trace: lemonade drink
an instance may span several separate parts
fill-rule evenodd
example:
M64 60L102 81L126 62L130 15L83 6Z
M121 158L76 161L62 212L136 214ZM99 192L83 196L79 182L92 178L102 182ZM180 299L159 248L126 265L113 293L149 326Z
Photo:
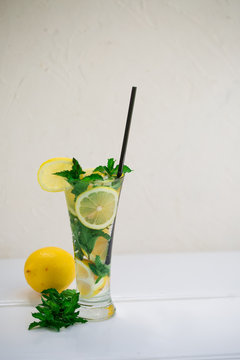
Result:
M114 226L113 226L116 215L119 196L123 180L123 178L113 180L91 181L86 183L86 190L76 197L72 192L72 188L65 190L66 201L68 209L72 234L74 253L76 268L76 281L77 287L80 293L80 303L88 307L83 316L88 317L91 312L90 317L107 318L112 316L115 310L110 295L110 275L111 253ZM83 305L82 311L85 310Z
M114 227L120 193L124 177L124 173L132 171L124 165L121 177L117 178L118 166L115 166L115 159L108 159L107 166L99 166L93 170L83 171L76 159L62 158L54 158L42 164L38 172L38 179L39 183L44 190L53 192L64 191L66 199L71 226L76 272L76 282L80 295L80 301L81 307L80 312L82 316L89 320L103 320L113 316L115 309L110 296L110 275L111 255Z

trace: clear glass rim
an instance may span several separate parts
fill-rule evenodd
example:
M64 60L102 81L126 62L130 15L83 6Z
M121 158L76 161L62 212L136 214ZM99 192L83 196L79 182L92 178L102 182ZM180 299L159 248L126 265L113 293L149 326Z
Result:
M114 182L121 181L121 182L123 181L125 177L123 173L120 178L115 177L111 179L98 179L87 181L82 182L90 185L91 184L101 184L101 186L104 186L105 182L107 184ZM73 187L71 186L68 189Z

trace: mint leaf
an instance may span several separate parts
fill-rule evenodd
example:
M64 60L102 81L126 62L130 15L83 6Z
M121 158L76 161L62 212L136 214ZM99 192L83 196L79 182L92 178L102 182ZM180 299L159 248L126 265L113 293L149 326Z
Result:
M87 253L89 255L91 254L95 245L96 241L99 236L102 236L108 240L110 239L110 237L107 233L106 235L102 230L96 230L90 229L81 224L80 226L80 230L79 239L80 245Z
M133 171L134 170L131 170L128 166L124 165L123 168L123 173L129 173Z
M116 160L113 158L109 158L107 162L107 166L99 166L93 170L95 171L99 171L109 176L109 177L113 177L117 175L119 167L119 165L115 165ZM132 171L128 166L124 165L123 168L122 172L123 174L128 173Z
M101 278L105 276L109 276L110 274L110 269L109 265L102 263L99 255L98 254L95 258L95 263L91 264L89 264L89 266L93 273L98 276L95 283L98 283L101 279Z
M106 233L101 230L94 230L100 233L99 234L98 236L99 236L103 237L109 241L111 238L111 236L110 235Z
M94 174L94 172L98 172L105 173L105 169L104 166L99 166L95 168L93 172Z
M70 170L66 170L59 172L54 173L54 175L57 175L66 178L67 181L72 185L73 185L74 181L79 179L81 174L85 174L85 172L82 168L78 162L74 157L72 160L73 164L72 165L72 169Z
M83 178L82 180L78 179L78 180L73 182L72 184L73 188L71 192L75 195L75 201L78 196L79 195L83 192L87 190L89 184L88 183L83 181Z
M112 171L114 167L115 161L117 161L113 159L115 158L110 158L109 160L108 158L107 166L110 172L112 172Z
M77 296L77 294L75 289L67 289L61 292L61 293L66 299L70 299L75 295L76 298Z
M90 231L92 230L88 228L83 225L82 227L81 225L79 240L80 240L80 244L83 250L84 250L88 253L86 254L91 254L95 245L95 244L97 237L95 233L95 231Z
M128 166L124 165L123 168L122 172L123 174L132 172L134 170L131 170ZM119 165L117 165L114 170L114 174L117 175L119 167Z
M90 175L85 177L80 181L84 182L88 182L96 180L103 180L103 177L101 175L97 174L94 174L94 173Z
M75 158L73 158L72 161L73 162L71 170L66 170L59 172L54 173L54 175L60 176L65 178L68 183L72 185L73 188L72 193L75 194L75 199L80 194L86 190L87 188L86 184L92 181L99 180L103 180L103 176L95 173L98 172L110 178L112 178L117 176L119 165L115 165L116 160L113 158L109 158L107 162L107 166L99 166L94 169L92 174L81 179L80 180L80 175L85 174L85 172ZM132 171L128 166L124 165L122 172L123 174L128 173Z
M104 166L105 173L111 177L111 170L106 166Z
M96 279L95 284L97 284L102 278L102 276L100 276Z
M75 311L81 306L78 304L79 298L79 292L76 292L76 290L65 290L60 293L55 289L47 289L42 292L42 303L35 308L39 311L31 314L33 317L39 320L39 322L34 321L29 325L28 329L30 330L36 327L44 327L52 329L59 331L63 327L67 327L76 323L86 323L87 320L79 316L79 311Z
M40 313L32 313L32 315L33 317L38 319L43 320L45 319L45 315L44 315ZM51 316L50 314L49 319Z
M74 249L74 253L77 258L81 260L83 259L83 250L89 255L91 254L95 245L96 241L99 236L103 237L109 241L111 239L110 235L106 233L101 230L98 230L90 229L86 227L79 221L77 217L76 217L70 213L69 213L72 232Z
M82 168L76 159L75 158L71 159L73 160L73 164L71 172L72 172L73 178L77 178L75 179L80 178L78 177L82 174L85 174L85 170L84 172Z
M60 177L65 177L67 179L71 178L70 177L70 171L69 170L65 170L63 171L57 172L52 175L62 176Z
M30 330L34 328L35 327L39 326L39 323L37 322L33 322L29 325L28 329Z

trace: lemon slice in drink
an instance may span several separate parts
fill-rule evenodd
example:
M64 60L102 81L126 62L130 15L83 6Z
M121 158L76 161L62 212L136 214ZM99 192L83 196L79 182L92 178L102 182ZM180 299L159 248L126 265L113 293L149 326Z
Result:
M109 278L110 277L106 276L102 278L101 279L98 283L94 285L93 294L93 296L95 296L99 294L105 287L109 286Z
M86 191L79 195L76 200L75 209L77 215L80 221L87 227L93 229L103 229L110 225L113 221L116 213L117 207L118 195L117 191L111 188L107 187L96 187Z
M103 278L96 284L92 283L92 281L88 279L88 280L81 279L77 279L77 287L80 293L80 296L83 298L90 298L99 294L102 289L104 288L108 281L107 276Z
M47 161L42 164L39 169L37 175L39 184L43 190L51 192L58 192L63 191L68 188L70 187L70 186L66 180L62 177L55 175L54 174L54 173L66 170L71 170L72 168L72 159L68 158L60 157L62 158L54 158Z
M84 298L88 298L92 296L93 296L95 282L94 284L94 277L88 265L88 261L87 260L83 260L81 261L77 259L75 259L76 265L76 279L77 287L80 293L80 296Z
M109 242L107 239L101 236L99 236L96 241L92 252L90 255L90 260L94 262L97 255L100 256L101 261L104 262L105 262L106 259Z
M78 216L77 215L75 211L75 196L72 192L73 187L68 187L70 188L65 189L65 195L68 209L74 216ZM85 173L80 175L80 179L82 179L87 176L91 175L93 173L93 169L89 169L85 170ZM92 188L92 184L89 184L87 190L89 190ZM100 172L99 174L101 174Z
M105 286L109 284L109 277L107 276L103 277L98 283L95 283L97 276L94 274L92 272L88 265L89 265L89 261L85 259L81 261L77 259L75 259L76 263L76 281L78 289L82 298L90 298L97 295L101 291L102 291Z
M109 241L105 238L101 236L99 236L96 240L94 247L91 254L88 256L87 252L83 248L82 251L86 258L89 258L93 263L95 260L97 255L99 256L101 261L102 261L104 264L107 256L107 252L109 244Z

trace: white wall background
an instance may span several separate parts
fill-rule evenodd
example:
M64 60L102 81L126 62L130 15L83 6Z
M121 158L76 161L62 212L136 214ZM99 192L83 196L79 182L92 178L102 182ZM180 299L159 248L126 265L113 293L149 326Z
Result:
M240 68L240 0L234 0L4 0L0 0L0 71L1 165L0 190L1 202L0 257L23 257L40 247L54 245L72 251L70 228L63 194L48 193L41 190L37 182L36 176L39 165L49 158L58 156L77 157L83 167L94 167L109 157L119 157L131 86L138 85L138 90L126 162L136 171L127 177L122 194L114 242L114 253L139 252L240 250Z

